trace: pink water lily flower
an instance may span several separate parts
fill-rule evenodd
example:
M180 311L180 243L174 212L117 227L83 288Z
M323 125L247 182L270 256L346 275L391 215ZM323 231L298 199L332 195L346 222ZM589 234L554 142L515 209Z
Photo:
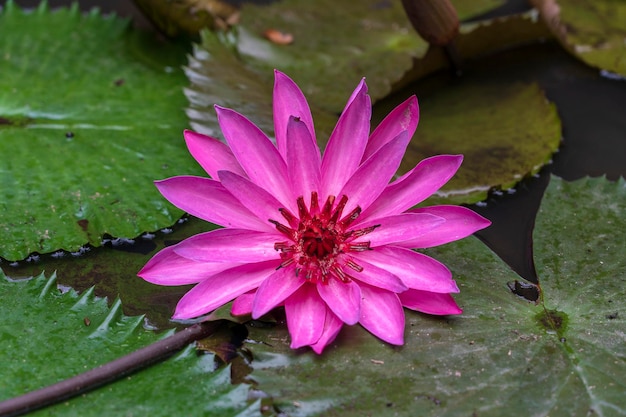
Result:
M462 161L462 155L439 155L421 161L415 168L390 183L418 124L419 110L415 95L394 109L370 135L371 104L364 79L359 83L346 105L322 155L317 144L311 112L303 93L289 77L276 70L273 103L275 143L244 116L232 110L216 106L219 124L227 143L187 130L184 135L189 151L211 177L179 176L156 182L158 189L169 201L186 212L224 228L193 236L156 254L138 274L145 280L160 285L196 284L178 303L173 318L186 319L202 316L233 300L231 314L259 318L279 306L284 306L292 349L308 345L318 354L334 340L343 325L359 324L382 340L398 346L404 343L405 308L437 315L462 313L450 294L459 291L450 271L442 263L411 249L431 247L460 239L489 225L488 221L464 206L438 206L410 209L438 190L455 174Z

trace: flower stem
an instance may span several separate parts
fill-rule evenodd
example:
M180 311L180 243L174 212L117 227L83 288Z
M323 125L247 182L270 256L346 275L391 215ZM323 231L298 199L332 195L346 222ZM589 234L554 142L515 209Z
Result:
M0 402L0 417L6 417L22 415L40 408L54 404L92 390L169 357L192 342L211 335L219 325L217 322L201 322L193 325L155 343L91 370L47 387L7 400Z

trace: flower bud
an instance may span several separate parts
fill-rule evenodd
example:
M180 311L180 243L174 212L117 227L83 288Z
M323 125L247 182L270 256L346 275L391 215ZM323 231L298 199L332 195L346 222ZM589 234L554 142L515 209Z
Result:
M458 16L454 7L449 0L401 0L406 12L413 26L420 36L431 44L440 46L444 46L450 43L458 34L459 26Z

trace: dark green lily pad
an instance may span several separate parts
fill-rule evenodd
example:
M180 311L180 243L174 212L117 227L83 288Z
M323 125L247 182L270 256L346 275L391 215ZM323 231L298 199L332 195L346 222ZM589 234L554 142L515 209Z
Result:
M167 331L160 335L142 328L143 316L128 317L121 314L121 304L118 299L109 309L106 299L94 297L92 289L79 296L74 290L62 292L57 289L55 276L47 280L44 275L29 280L9 281L0 270L1 314L4 320L0 333L2 369L0 373L0 400L4 400L81 373L152 343L172 333ZM167 416L178 415L183 409L187 415L219 416L252 415L258 413L260 403L247 403L248 385L231 385L229 367L217 368L212 354L198 355L195 348L190 347L168 360L115 382L93 392L45 409L32 415L78 416L133 415Z
M257 6L248 4L243 8L241 24L234 33L226 34L203 32L201 45L196 47L186 72L192 84L186 92L191 105L188 113L194 130L220 137L212 104L218 104L233 107L249 117L266 132L272 133L271 94L274 67L287 73L300 85L308 99L313 111L319 138L323 141L328 137L351 92L362 77L368 77L369 92L375 101L390 93L393 84L401 80L412 67L415 58L423 57L429 45L418 37L407 18L400 2L369 1L365 2L312 2L292 0L278 2L270 6ZM484 12L502 3L498 0L486 0L481 2L455 1L461 19ZM275 44L263 36L269 28L294 37L291 45ZM437 60L437 65L445 64Z
M561 125L555 106L548 101L538 85L504 82L468 77L450 86L442 88L420 100L420 123L403 161L400 171L406 171L412 168L417 161L436 154L459 153L464 155L464 161L458 172L428 203L472 203L486 199L489 190L495 188L505 190L511 188L525 176L535 173L551 159L553 153L558 149L561 139Z
M623 397L626 368L626 309L622 301L626 296L626 221L623 214L626 209L626 182L611 183L602 178L580 180L571 184L553 177L542 203L534 234L536 260L543 290L544 304L534 305L512 294L506 284L517 277L494 255L476 239L466 239L427 252L451 267L461 290L456 298L464 312L461 316L437 318L407 311L406 344L399 349L386 345L357 326L343 329L335 343L320 357L307 350L291 351L288 347L288 336L283 325L273 329L251 329L250 338L264 343L247 345L254 355L252 378L261 390L273 396L280 409L294 416L360 416L364 415L479 416L560 415L566 416L619 415L626 413Z
M626 27L624 23L626 19L626 3L622 1L606 0L535 0L531 1L541 12L547 24L567 49L580 59L589 65L621 75L626 77Z
M552 154L559 146L561 138L561 126L556 110L536 85L511 84L511 80L503 76L497 78L464 76L447 87L422 95L421 89L417 91L421 106L421 115L417 133L404 160L401 170L409 170L425 157L442 153L465 153L465 162L458 174L431 202L472 203L485 199L489 190L493 188L508 189L525 176L535 173L550 160ZM271 111L271 89L273 72L269 67L261 68L258 62L238 54L250 40L234 34L218 34L204 31L202 45L196 47L186 72L191 82L186 94L190 102L189 114L193 129L214 136L221 136L212 105L216 103L234 108L246 115L268 134L273 133L273 121ZM291 71L287 73L300 82L312 108L319 143L324 144L332 130L343 105L360 77L353 72L351 82L346 78L347 69L338 79L315 76L310 69L289 66L295 63L310 63L316 59L314 53L308 59L304 54L292 57L291 52L280 52L290 58L284 63ZM472 29L464 30L459 40L464 55L486 52L474 46L490 33L492 37L509 22L520 31L520 37L504 37L512 44L521 39L529 40L546 33L526 16L518 17L489 25L471 24ZM406 89L395 94L395 99L383 100L375 113L372 126L378 124L393 105L406 99L413 92ZM417 61L413 75L423 75L443 66L443 60L430 53L425 58ZM342 97L341 105L325 99L336 94ZM272 45L270 49L291 47L293 45ZM390 74L381 74L380 81ZM490 42L488 49L497 45ZM374 86L380 80L374 77ZM335 57L341 63L343 58Z
M170 287L160 286L149 283L135 275L149 260L157 252L167 246L178 242L193 235L214 229L216 226L196 218L185 217L172 226L153 233L147 233L135 239L105 239L103 245L98 248L85 247L78 251L70 253L61 251L39 256L31 256L24 261L8 263L1 261L0 266L9 277L17 278L36 276L45 271L56 271L59 285L72 288L81 293L95 286L94 294L111 299L119 295L122 301L124 314L131 315L146 314L146 320L150 326L160 329L172 328L171 318L175 304L192 286Z
M256 69L266 82L271 83L271 70L275 68L292 75L309 99L318 106L333 113L339 113L343 108L347 99L346 95L361 77L367 77L369 92L375 101L390 93L393 84L412 68L414 59L422 57L429 46L413 29L400 2L371 0L356 2L290 0L277 2L270 6L247 5L243 8L237 49L243 60ZM453 1L461 20L488 11L503 3L499 0L471 1ZM293 36L293 43L286 45L278 44L267 39L263 36L269 28Z
M261 74L265 83L271 85L273 74L272 69L277 68L290 75L299 85L309 100L321 108L336 114L341 112L352 90L362 77L367 77L370 95L375 99L383 97L391 91L391 84L400 78L412 65L413 59L423 56L429 46L413 29L400 2L382 2L375 0L352 2L291 0L278 2L271 6L246 6L242 11L237 49L243 60ZM293 43L288 45L275 44L262 36L267 29L273 29L293 36Z
M33 12L24 12L9 1L0 15L0 92L0 174L0 257L11 260L23 259L31 252L45 253L61 248L73 251L86 243L98 246L104 233L116 236L133 237L147 230L155 230L172 224L182 213L164 200L153 185L153 180L183 173L202 172L187 152L181 132L188 125L184 113L185 99L181 89L186 79L180 68L185 52L130 29L127 21L94 13L81 15L77 7L48 11L45 3Z

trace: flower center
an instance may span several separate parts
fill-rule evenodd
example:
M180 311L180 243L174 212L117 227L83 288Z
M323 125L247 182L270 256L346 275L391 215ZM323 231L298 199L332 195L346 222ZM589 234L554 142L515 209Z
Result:
M349 225L359 216L362 208L358 207L342 218L342 213L348 201L348 197L344 195L334 207L335 196L329 196L324 205L320 209L317 192L312 192L310 208L306 207L303 196L297 199L298 211L298 218L284 208L278 209L289 225L285 225L273 219L268 220L276 226L277 230L290 240L275 243L275 249L280 252L282 262L280 267L285 267L294 263L296 274L304 273L306 279L315 283L326 283L329 277L334 277L344 282L350 281L351 277L345 270L345 266L360 272L363 268L356 263L347 254L352 251L362 251L370 249L370 241L354 242L354 240L374 230L377 226L354 230L348 230Z

